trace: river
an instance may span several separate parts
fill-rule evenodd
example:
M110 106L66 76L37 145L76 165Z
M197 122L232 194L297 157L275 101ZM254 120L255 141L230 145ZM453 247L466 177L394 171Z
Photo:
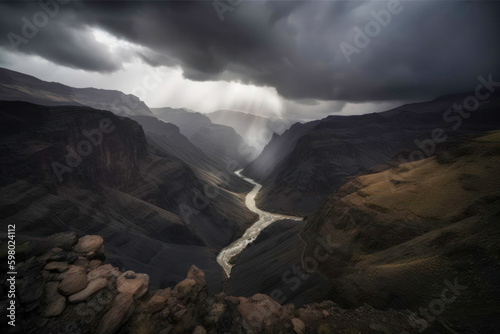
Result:
M229 278L232 266L229 262L233 257L239 254L251 243L255 240L262 230L271 224L276 221L285 219L299 221L304 219L301 217L291 216L271 213L258 209L255 202L255 198L262 186L262 185L249 178L240 175L242 170L239 170L234 173L255 186L246 196L245 203L249 210L259 215L258 221L248 228L243 235L228 246L221 250L221 251L217 257L217 261L224 270Z

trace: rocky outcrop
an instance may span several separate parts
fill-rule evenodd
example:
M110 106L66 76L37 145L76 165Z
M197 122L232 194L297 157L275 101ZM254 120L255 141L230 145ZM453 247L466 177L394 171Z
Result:
M21 299L18 316L22 321L18 328L24 332L50 333L51 331L110 334L117 333L211 333L267 333L277 331L281 333L328 333L338 328L364 332L374 332L371 328L399 331L406 330L410 333L416 333L408 321L409 312L381 311L365 306L354 310L343 310L331 301L318 304L310 304L297 309L291 304L283 306L264 294L256 294L248 298L227 296L223 292L212 296L208 293L204 271L191 265L184 280L171 289L149 290L148 275L128 271L122 272L108 264L101 264L94 268L72 264L63 273L47 271L47 266L54 253L60 253L60 249L54 248L36 257L30 256L33 250L30 246L25 254L30 258L19 265L22 280L38 278L42 289L42 294L31 295L31 299ZM60 293L64 280L85 273L88 284L84 289L74 293L64 288L65 295ZM97 246L82 249L81 245L98 238L94 235L80 237L77 244L69 250L87 257ZM65 276L60 283L58 276L45 275L43 279L39 271ZM32 287L20 286L20 295L25 294ZM56 241L50 245L59 247Z

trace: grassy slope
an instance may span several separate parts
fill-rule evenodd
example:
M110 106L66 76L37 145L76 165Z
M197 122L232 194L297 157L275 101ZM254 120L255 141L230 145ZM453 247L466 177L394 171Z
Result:
M327 201L323 208L310 217L301 235L307 242L305 256L313 254L316 237L330 235L335 244L336 253L321 264L320 270L331 278L337 288L337 299L351 305L357 305L367 302L378 307L409 308L416 311L421 307L428 307L446 286L445 280L458 282L468 287L449 305L441 316L457 324L470 323L479 326L487 326L499 314L500 252L500 230L498 225L500 214L500 130L481 137L471 139L441 155L379 173L361 176L349 182Z

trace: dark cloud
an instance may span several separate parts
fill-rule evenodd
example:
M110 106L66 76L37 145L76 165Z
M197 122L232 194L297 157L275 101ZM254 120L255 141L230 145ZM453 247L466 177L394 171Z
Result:
M232 11L226 11L222 22L211 1L80 2L61 6L61 12L28 43L19 48L21 52L37 55L63 65L92 71L107 72L117 70L131 55L110 55L106 47L94 41L89 32L90 27L98 27L118 37L143 46L145 51L136 55L151 65L180 65L186 77L195 80L232 80L275 87L282 96L294 100L310 100L373 101L430 98L447 93L474 90L477 75L499 74L500 48L498 41L500 2L444 1L401 1L402 11L391 18L391 22L372 38L368 46L351 55L351 62L347 62L339 44L344 42L354 46L355 27L365 28L366 23L375 19L369 12L387 9L387 1L341 1L244 1ZM37 9L37 4L19 4L2 4L0 29L4 37L10 31L20 31L22 16L30 17ZM3 38L0 45L9 46L8 38Z

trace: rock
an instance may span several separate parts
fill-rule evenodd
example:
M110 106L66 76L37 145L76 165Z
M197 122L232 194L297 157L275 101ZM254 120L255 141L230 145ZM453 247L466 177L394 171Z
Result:
M210 324L212 326L217 327L223 320L224 316L226 313L227 308L225 304L221 302L213 302L215 303L210 303L210 307L206 307L207 311L207 313L204 319L206 323L206 324Z
M66 298L63 297L61 298L53 301L49 304L45 306L43 311L42 316L48 318L48 317L52 317L59 316L64 311L66 304Z
M170 308L168 306L161 312L161 316L164 320L165 319L171 314Z
M98 267L102 264L102 261L100 260L91 260L89 264L89 268L92 270L97 268Z
M89 261L86 257L78 256L78 258L74 263L74 265L80 266L84 268L85 268L86 272L90 267Z
M107 264L100 266L95 269L90 271L87 275L87 278L89 281L99 277L109 278L112 277L117 277L121 275L120 270L116 267L114 267L110 264Z
M179 322L186 313L187 311L186 307L184 306L179 305L180 307L175 311L173 315L173 319L177 322Z
M134 299L132 295L128 294L118 294L115 298L112 306L108 312L104 315L99 324L96 331L96 334L113 334L126 322L133 312L135 308L134 305Z
M66 271L69 267L68 263L66 262L49 262L43 269L52 272L58 272L60 273Z
M182 281L178 283L175 287L173 291L173 293L176 297L180 299L184 299L190 296L194 291L193 287L195 287L197 283L194 279L190 278L187 278Z
M101 236L97 235L88 235L79 239L77 243L74 247L74 251L77 253L85 253L96 252L103 244L103 239Z
M73 264L78 258L77 254L76 253L72 251L73 252L69 252L66 256L66 262L70 263L68 264Z
M293 326L293 330L298 334L304 334L305 332L305 325L303 321L297 318L292 318L291 321Z
M66 296L74 294L86 288L88 283L86 272L85 268L78 266L71 265L69 270L67 271L62 280L59 284L58 289L60 293Z
M232 296L228 296L224 298L226 299L225 300L233 304L238 305L240 303L240 299L237 297Z
M280 311L281 307L278 303L268 296L263 294L256 294L245 302L241 301L237 308L246 323L255 330L260 331L269 329L279 318Z
M199 325L195 327L192 333L193 334L205 334L207 333L204 327Z
M48 281L60 281L63 279L63 275L62 275L59 273L52 273L46 270L42 270L41 273L43 280Z
M192 265L189 270L187 274L187 278L195 280L197 284L199 284L205 286L206 284L205 275L203 271L196 267L197 266Z
M149 283L149 276L146 274L137 274L132 271L127 271L121 275L117 278L116 283L117 289L119 293L124 294L132 295L135 300L143 296L148 291Z
M53 247L58 247L68 251L70 251L77 241L77 234L74 232L63 232L51 236L47 238L46 242L53 245Z
M45 287L44 300L44 308L42 314L43 317L52 317L60 315L63 312L66 305L66 298L58 292L58 287L59 283L55 282L48 282Z
M156 290L151 298L145 303L143 305L141 308L146 312L152 314L158 312L164 308L165 306L166 301L172 296L172 290L169 288L161 290Z
M72 303L76 303L80 302L85 301L90 298L93 294L105 287L107 286L107 282L106 278L100 277L89 282L86 288L79 292L70 296L69 295L68 301Z

